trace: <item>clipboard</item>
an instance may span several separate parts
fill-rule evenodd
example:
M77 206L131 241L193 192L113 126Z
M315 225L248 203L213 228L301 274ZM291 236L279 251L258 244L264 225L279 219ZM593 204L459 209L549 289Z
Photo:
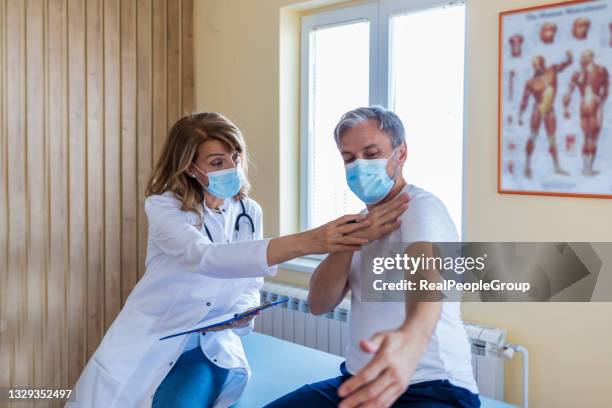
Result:
M206 324L202 325L204 322L199 323L197 327L164 336L159 339L160 341L180 336L197 332L204 332L213 328L229 324L242 318L250 316L268 308L287 302L289 300L287 299L271 302L267 302L258 306L251 308L239 313L222 315L217 318L209 320Z

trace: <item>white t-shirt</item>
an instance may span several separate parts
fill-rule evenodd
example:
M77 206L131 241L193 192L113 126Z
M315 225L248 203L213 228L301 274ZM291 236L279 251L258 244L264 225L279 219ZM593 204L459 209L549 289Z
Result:
M465 388L474 393L479 393L473 376L470 346L461 317L460 304L456 302L443 302L441 315L430 339L427 349L419 361L410 384L435 380L449 380L453 385ZM362 302L363 269L360 250L354 253L349 273L349 284L352 292L349 328L350 332L349 341L346 351L346 367L351 374L355 374L370 361L373 355L363 352L359 346L359 341L369 339L377 332L397 329L405 321L405 302ZM368 250L373 246L380 245L384 242L408 244L421 241L432 242L458 242L458 236L454 225L443 203L431 193L412 185L408 185L402 190L410 195L409 207L401 216L402 227L368 246Z

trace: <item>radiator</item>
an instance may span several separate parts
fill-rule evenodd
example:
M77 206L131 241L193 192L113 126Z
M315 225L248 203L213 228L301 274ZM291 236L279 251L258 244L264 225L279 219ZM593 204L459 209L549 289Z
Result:
M315 316L309 313L306 289L280 284L266 282L261 292L261 301L289 300L280 307L276 307L262 313L255 321L255 331L319 350L342 356L348 341L348 317L350 313L350 300L343 300L332 312L319 316ZM506 340L506 330L465 322L466 330L471 346L473 371L481 395L498 400L504 401L504 362L512 355L507 353Z

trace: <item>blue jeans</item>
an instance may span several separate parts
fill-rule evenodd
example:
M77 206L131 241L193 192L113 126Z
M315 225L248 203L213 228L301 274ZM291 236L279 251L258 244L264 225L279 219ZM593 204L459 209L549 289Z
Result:
M157 389L152 402L152 408L164 408L168 407L177 408L206 407L212 406L218 396L227 377L229 370L218 367L206 358L199 347L183 353Z
M448 380L437 380L412 384L398 399L393 405L394 408L452 408L456 407L469 408L480 408L480 401L478 395L473 393L466 389L452 385ZM315 383L305 385L298 389L268 404L265 408L312 408L336 407L340 402L337 391L341 384L352 376L347 372L344 362L340 368L342 375L334 378Z

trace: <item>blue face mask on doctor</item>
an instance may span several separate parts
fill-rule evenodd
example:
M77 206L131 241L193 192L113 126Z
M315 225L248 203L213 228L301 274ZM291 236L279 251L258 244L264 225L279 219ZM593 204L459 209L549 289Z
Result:
M350 190L362 201L368 205L376 204L386 197L393 187L396 174L398 167L394 170L394 176L390 177L387 172L387 165L390 159L394 156L395 149L387 159L357 159L345 166L346 178Z
M208 178L208 186L204 187L209 193L220 199L226 199L235 196L239 192L242 185L244 176L243 175L242 167L238 165L234 167L218 171L210 172L207 173L201 170L197 165L193 164L194 167L202 174L206 175Z

